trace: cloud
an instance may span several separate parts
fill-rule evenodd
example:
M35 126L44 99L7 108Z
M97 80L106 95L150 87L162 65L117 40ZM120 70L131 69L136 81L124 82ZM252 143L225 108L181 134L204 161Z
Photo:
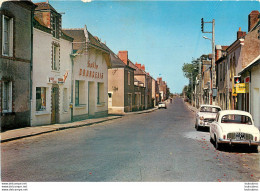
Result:
M92 0L81 0L82 2L87 3L92 2Z

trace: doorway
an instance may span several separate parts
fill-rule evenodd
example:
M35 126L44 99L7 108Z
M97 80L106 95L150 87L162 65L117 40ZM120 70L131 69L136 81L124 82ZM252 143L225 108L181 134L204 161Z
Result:
M133 111L132 110L132 94L129 93L128 96L128 104L129 112Z
M51 122L52 124L59 123L59 89L58 85L54 85L52 86L51 95L51 104L52 102L51 109Z

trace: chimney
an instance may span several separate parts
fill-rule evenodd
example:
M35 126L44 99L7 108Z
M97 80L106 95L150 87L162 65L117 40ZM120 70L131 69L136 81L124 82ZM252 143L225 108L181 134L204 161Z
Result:
M216 45L216 52L215 59L216 61L223 56L222 55L221 53L222 51L222 46L220 45Z
M249 31L257 24L259 17L259 11L255 10L251 12L248 16L248 31Z
M145 65L142 65L141 68L144 72L145 70Z
M239 31L237 33L237 40L245 36L246 34L246 32L241 31L241 27L239 27Z
M141 69L141 64L138 64L136 61L135 66L139 69Z
M127 65L128 65L128 51L119 51L118 53L118 57Z

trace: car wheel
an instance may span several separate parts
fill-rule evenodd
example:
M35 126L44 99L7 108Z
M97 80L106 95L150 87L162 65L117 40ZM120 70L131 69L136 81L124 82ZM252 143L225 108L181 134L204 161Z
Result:
M216 138L215 136L215 146L216 150L217 150L221 151L223 147L222 144L218 143L217 139Z
M197 122L196 121L195 127L198 132L200 128Z
M259 153L258 152L258 146L257 146L253 145L255 146L250 146L250 150L253 152Z

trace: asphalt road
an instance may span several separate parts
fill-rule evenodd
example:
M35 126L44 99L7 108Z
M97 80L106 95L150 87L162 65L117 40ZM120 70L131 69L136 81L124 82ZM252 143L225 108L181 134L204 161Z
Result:
M105 182L109 181L138 182L219 182L252 182L260 180L260 154L247 152L247 150L236 149L224 151L216 151L214 147L209 141L209 132L203 131L197 132L194 127L194 113L188 109L180 98L176 98L172 104L168 104L168 109L161 109L151 113L125 116L123 118L91 126L66 130L9 142L1 144L2 153L1 157L2 167L1 171L2 181L25 182L51 182L55 181L64 182L75 182L79 181L88 182Z

